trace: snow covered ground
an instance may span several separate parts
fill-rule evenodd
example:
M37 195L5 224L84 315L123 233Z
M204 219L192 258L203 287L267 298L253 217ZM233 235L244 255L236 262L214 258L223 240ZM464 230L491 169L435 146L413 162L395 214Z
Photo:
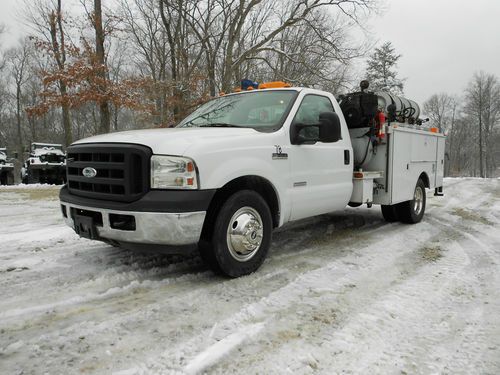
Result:
M62 223L57 198L57 187L0 187L0 374L134 374L207 373L278 374L343 373L424 374L433 373L500 374L500 180L446 179L444 198L429 195L426 217L419 225L388 224L383 221L378 207L355 209L298 222L276 232L268 259L256 274L232 280L214 276L197 257L188 259L150 254L138 254L79 238Z

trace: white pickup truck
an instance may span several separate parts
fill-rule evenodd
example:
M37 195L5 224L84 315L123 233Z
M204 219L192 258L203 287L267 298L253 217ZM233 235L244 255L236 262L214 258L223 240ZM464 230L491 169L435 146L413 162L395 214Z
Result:
M381 93L358 92L342 97L340 104L331 93L308 88L289 87L285 84L273 83L256 89L220 96L199 107L175 128L130 131L97 136L75 142L67 150L67 183L60 191L61 210L65 220L80 236L103 241L125 248L183 253L198 248L203 259L215 270L233 278L253 272L262 264L270 246L273 229L291 221L344 209L346 205L381 204L385 220L418 223L425 212L426 188L442 191L444 153L444 135L419 128L418 106L412 101Z

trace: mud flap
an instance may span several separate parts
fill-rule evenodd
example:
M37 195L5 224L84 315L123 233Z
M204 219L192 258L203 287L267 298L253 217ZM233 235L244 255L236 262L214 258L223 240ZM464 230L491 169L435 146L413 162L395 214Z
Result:
M82 237L90 239L99 239L99 235L98 233L92 217L79 215L75 214L73 218L74 222L74 229L77 234Z
M436 187L435 190L434 196L444 196L443 189L442 185L441 187Z

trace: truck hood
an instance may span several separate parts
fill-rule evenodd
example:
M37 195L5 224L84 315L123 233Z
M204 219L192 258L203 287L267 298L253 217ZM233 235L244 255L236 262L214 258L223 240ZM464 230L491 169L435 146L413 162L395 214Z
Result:
M246 138L250 135L264 134L250 128L169 128L167 129L151 129L137 130L105 134L83 139L75 142L72 144L99 143L127 143L144 145L150 147L155 154L185 155L186 150L191 146L203 143L205 146L211 143L218 144L226 142L230 143L240 138Z

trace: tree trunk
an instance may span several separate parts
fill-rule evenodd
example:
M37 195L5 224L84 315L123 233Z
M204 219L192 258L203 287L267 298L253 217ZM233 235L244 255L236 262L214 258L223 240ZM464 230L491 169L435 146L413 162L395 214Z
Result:
M62 110L62 118L64 134L65 144L66 147L70 145L73 141L72 126L71 122L69 109L69 105L63 100L63 102L61 106ZM67 92L66 85L64 81L60 81L60 90L62 98L65 99Z
M109 106L107 99L106 101L102 103L99 105L100 113L100 122L99 133L108 133L111 131L110 124L110 119L111 121Z
M20 84L17 84L16 91L16 113L17 127L18 143L18 147L19 157L22 162L23 159L23 142L21 124L21 106L20 102L21 98L21 89Z
M178 87L179 83L178 66L176 42L173 35L171 25L171 21L165 13L164 3L167 0L159 0L160 15L167 35L167 39L169 47L171 67L171 78L173 83L173 87L172 92L173 100L172 111L176 122L178 118L180 110L179 105L181 101L181 97L182 93Z
M101 0L94 0L94 24L96 39L96 61L101 67L99 74L101 81L99 88L100 93L102 97L99 104L100 114L100 124L99 133L109 133L111 129L110 130L111 119L108 99L106 98L107 84L107 77L104 44L105 37L102 22L102 11Z
M483 161L483 156L482 127L482 109L481 100L480 98L479 113L479 173L480 177L484 178ZM481 91L479 95L482 95Z
M214 97L216 94L216 88L215 67L215 57L213 58L210 57L208 52L206 53L207 63L207 69L209 84L209 90L210 96Z
M113 127L114 131L118 131L119 129L118 121L119 111L119 107L115 106L114 105L113 117L113 121L114 125Z

